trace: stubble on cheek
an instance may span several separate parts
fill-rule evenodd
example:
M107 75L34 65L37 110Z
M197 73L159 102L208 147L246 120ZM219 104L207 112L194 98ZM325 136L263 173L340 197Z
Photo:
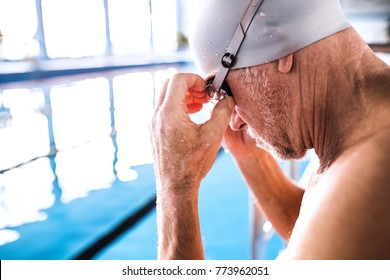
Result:
M303 157L306 151L295 149L290 136L292 124L291 119L288 112L291 112L289 101L287 97L288 91L287 87L280 84L276 84L270 80L268 72L259 70L255 72L250 69L243 69L242 74L242 80L248 85L254 85L246 90L246 97L249 102L246 107L251 109L252 112L247 112L248 119L247 126L247 132L249 136L255 139L258 146L268 151L282 160L297 159Z

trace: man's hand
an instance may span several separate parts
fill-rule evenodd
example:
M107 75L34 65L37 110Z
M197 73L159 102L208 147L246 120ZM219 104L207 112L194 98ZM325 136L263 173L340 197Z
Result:
M176 74L173 78L166 82L158 101L151 125L151 138L157 182L157 217L159 236L159 259L200 259L204 258L198 215L198 192L201 181L207 174L215 160L224 134L229 122L234 103L233 98L228 98L221 101L216 105L209 120L203 124L199 125L190 120L189 114L201 110L203 104L208 102L205 90L206 82L196 74Z
M256 141L252 137L247 134L246 129L243 129L239 131L233 131L229 126L225 133L224 138L222 143L223 147L229 151L233 156L234 158L238 159L248 156L254 149L258 150L261 149L256 146Z
M199 111L207 100L205 89L206 83L200 76L193 74L176 74L165 85L161 93L151 124L151 139L153 147L153 153L157 179L163 187L166 182L170 186L180 187L190 187L195 185L199 186L202 179L204 178L214 162L224 134L229 123L230 118L234 102L232 98L227 98L219 102L215 107L209 120L203 124L196 124L190 119L189 114Z

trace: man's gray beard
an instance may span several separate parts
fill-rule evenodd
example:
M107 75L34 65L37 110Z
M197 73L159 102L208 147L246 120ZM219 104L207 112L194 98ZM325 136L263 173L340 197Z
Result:
M280 146L274 146L269 143L255 131L250 127L248 125L246 131L248 135L249 136L255 140L258 147L263 149L267 151L275 158L282 161L299 159L303 157L305 153L301 154L298 155L292 148L292 147L285 148Z
M268 143L261 137L259 136L257 132L252 129L251 127L247 127L247 129L246 131L248 135L256 141L256 144L258 147L267 151L274 157L278 159L280 159L280 157L276 150Z

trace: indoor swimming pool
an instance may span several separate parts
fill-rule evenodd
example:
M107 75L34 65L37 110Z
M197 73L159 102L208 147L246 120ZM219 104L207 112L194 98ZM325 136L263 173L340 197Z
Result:
M363 66L362 54L369 48L390 66L390 0L340 0L348 21L368 45L360 48L360 40L351 33L344 33L352 40L329 41L322 44L318 40L336 32L344 36L339 26L347 26L337 0L326 2L329 10L320 8L319 1L301 1L291 10L268 1L239 1L226 11L218 6L202 6L202 1L168 0L82 0L0 0L0 260L157 260L158 242L156 203L156 185L149 131L149 124L164 81L177 72L198 73L195 63L205 64L204 72L213 75L216 70L232 76L219 76L222 85L230 84L238 104L232 123L241 128L249 121L259 134L274 130L275 122L277 134L269 133L268 141L279 147L315 146L326 160L338 159L344 143L359 143L361 133L346 135L343 123L353 124L354 118L337 108L328 109L329 101L348 100L343 96L353 90L341 91L345 87L359 89L350 82L349 70L361 74L369 67L351 68L356 57L356 65ZM205 260L275 260L287 245L260 212L231 155L221 147L214 165L202 182L199 194L199 217ZM312 148L301 160L278 161L286 176L305 189L313 173L318 171L318 159ZM294 223L290 209L283 207L276 211L270 207L271 218L278 217L283 230L288 222ZM272 207L278 204L284 206L287 191L276 188L275 195L263 195ZM246 72L245 76L231 75L234 69L269 63L262 68ZM210 107L190 117L200 124L208 119ZM271 179L261 176L261 180L278 183L285 180L272 180L275 169L266 167ZM315 89L308 102L303 96L310 93L306 88ZM334 99L323 78L334 88ZM313 43L318 44L307 51L300 49ZM332 42L349 47L330 48ZM310 221L301 228L309 228L313 219L302 216ZM252 90L262 91L262 95L254 96ZM326 91L327 104L320 103ZM344 71L338 78L333 70ZM272 107L269 111L263 109L260 105ZM288 92L291 96L273 95ZM294 91L300 85L300 93Z
M196 72L193 64L186 62L176 64L136 67L114 71L99 72L20 82L0 83L0 259L31 259L35 260L54 259L152 260L157 258L157 232L155 202L155 181L149 137L148 127L154 108L154 104L164 80L176 72ZM221 149L215 164L201 185L199 201L199 214L206 259L216 260L233 259L275 259L285 244L268 223L260 222L249 192L230 155ZM292 162L279 162L284 172L304 186L308 173L304 171L312 158L310 153L303 160ZM201 122L208 118L207 109L192 117L195 122Z
M0 92L0 259L157 259L157 232L155 207L155 183L149 139L148 126L155 98L163 81L176 71L193 71L193 65L175 65L167 67L160 66L73 76L25 82L1 84ZM200 195L200 217L206 255L207 259L247 259L251 258L250 217L251 206L248 192L229 154L221 152L214 167L203 183ZM274 248L267 255L273 259L283 244L276 236Z

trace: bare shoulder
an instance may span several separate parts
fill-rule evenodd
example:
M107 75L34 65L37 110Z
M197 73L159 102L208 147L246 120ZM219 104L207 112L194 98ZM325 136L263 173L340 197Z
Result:
M305 195L300 214L287 248L284 257L294 259L390 259L390 130L381 133L352 148L335 161L322 177L316 186Z

